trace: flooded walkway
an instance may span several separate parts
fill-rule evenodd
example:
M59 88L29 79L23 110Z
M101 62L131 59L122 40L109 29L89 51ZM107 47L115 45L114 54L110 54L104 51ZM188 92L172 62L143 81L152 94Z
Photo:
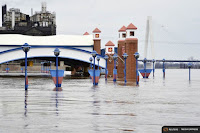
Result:
M200 92L199 88L200 84L200 70L192 70L191 78L191 82L188 81L188 70L166 70L166 77L163 81L162 74L162 70L156 70L155 77L150 76L150 79L140 79L140 86L123 86L118 84L114 84L110 78L106 84L103 75L101 79L98 87L93 87L90 79L64 79L63 84L63 91L59 92L51 91L55 88L52 79L48 78L29 78L29 88L28 92L24 92L24 78L0 78L0 131L2 133L33 133L37 132L48 133L58 132L59 133L65 132L76 133L95 133L106 132L113 133L124 132L147 133L160 133L162 126L167 125L177 126L180 125L197 125L200 121Z

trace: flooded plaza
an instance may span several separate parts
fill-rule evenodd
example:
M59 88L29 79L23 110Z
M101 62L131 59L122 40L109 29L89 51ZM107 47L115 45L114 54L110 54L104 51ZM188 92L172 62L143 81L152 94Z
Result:
M0 133L51 133L55 132L60 133L66 132L75 133L101 133L99 132L112 133L130 132L139 133L160 133L162 126L170 125L177 126L194 126L200 123L200 92L199 88L200 82L199 76L200 74L200 70L191 70L191 81L188 80L188 70L170 70L166 69L166 79L162 79L162 70L156 70L154 79L151 74L150 79L143 79L140 77L140 86L123 86L116 83L114 85L112 79L108 79L107 84L105 81L104 76L101 76L99 84L97 87L93 87L91 79L87 78L83 79L64 79L62 85L63 91L58 92L53 91L54 85L51 78L29 78L29 88L27 92L24 91L24 78L0 78L1 82L0 89Z

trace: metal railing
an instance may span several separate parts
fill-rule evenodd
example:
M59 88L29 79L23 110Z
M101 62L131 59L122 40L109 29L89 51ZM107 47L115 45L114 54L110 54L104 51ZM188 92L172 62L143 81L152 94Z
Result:
M113 53L116 54L118 57L123 63L124 64L125 63L123 59L115 52ZM112 60L113 58L114 57L106 52L104 53L106 54L110 57L111 57ZM117 63L118 65L118 61L117 59Z

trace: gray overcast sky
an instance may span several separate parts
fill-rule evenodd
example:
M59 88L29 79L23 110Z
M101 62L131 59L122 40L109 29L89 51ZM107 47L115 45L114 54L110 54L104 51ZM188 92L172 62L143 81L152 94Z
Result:
M164 58L169 59L187 59L192 56L196 59L200 59L200 39L199 35L200 27L200 1L198 0L36 0L1 0L0 3L2 5L6 3L8 8L20 8L21 12L31 15L31 7L35 11L41 11L41 2L47 2L47 10L52 12L55 11L56 13L57 29L57 34L73 34L78 35L82 34L87 30L90 34L94 28L97 27L102 31L102 47L104 47L105 43L111 39L117 47L118 32L119 28L123 25L127 26L129 23L133 23L138 28L139 50L140 55L141 53L141 58L143 57L146 22L147 16L152 16L153 20L153 23L156 57L158 59ZM147 56L150 58L152 56ZM1 9L0 12L1 15Z

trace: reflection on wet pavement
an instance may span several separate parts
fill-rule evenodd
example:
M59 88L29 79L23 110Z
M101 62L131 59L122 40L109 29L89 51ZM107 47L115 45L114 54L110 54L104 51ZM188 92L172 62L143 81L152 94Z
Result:
M140 79L140 85L136 86L132 83L124 85L123 81L119 81L115 83L110 78L106 83L102 75L99 85L96 87L93 86L89 78L79 79L64 79L62 87L62 91L53 91L54 87L53 81L49 78L29 78L29 87L28 91L24 91L24 78L0 78L1 82L0 89L1 90L0 97L0 133L16 133L39 132L45 133L54 132L60 132L81 133L85 132L89 133L98 132L107 132L111 133L122 132L151 133L160 132L163 125L196 125L200 122L199 115L200 106L199 98L200 92L199 90L200 80L198 76L200 72L199 70L193 70L192 81L188 81L188 74L187 70L168 70L165 80L162 77L162 71L157 70L155 74L155 78L150 77L150 79Z

